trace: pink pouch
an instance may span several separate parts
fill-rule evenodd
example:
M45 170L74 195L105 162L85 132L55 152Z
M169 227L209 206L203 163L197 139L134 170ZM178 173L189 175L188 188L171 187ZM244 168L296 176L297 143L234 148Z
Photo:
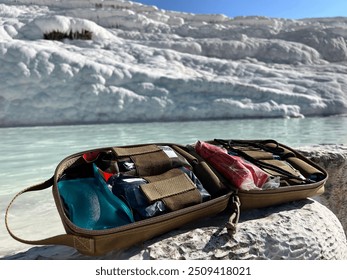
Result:
M264 184L269 180L270 175L266 173L261 169L255 165L246 161L242 158L238 156L229 155L225 149L202 141L198 141L195 147L198 154L202 157L209 163L226 178L236 187L243 190L261 189Z

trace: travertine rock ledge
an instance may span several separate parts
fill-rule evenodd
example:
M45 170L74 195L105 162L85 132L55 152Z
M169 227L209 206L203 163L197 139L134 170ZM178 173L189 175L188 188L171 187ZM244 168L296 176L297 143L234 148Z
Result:
M210 219L199 225L197 229L189 230L189 228L173 232L163 239L155 240L139 252L129 257L133 259L258 259L343 259L347 259L347 247L346 238L340 223L333 213L317 202L309 200L305 200L260 210L252 210L243 213L242 218L239 224L237 232L231 239L223 225L227 220L228 214L221 216L216 219Z
M146 242L140 246L136 246L123 252L117 252L93 259L153 259L157 260L168 259L224 259L303 259L307 260L328 259L347 259L347 244L345 235L341 224L334 214L323 205L313 200L308 199L259 210L252 210L242 213L237 233L231 238L224 227L230 213L224 213L215 217L198 221L194 224L179 229ZM80 255L73 249L61 246L35 247L24 253L9 257L9 259L92 259L89 257Z
M329 175L329 178L325 186L325 193L319 197L319 201L330 209L339 219L347 235L347 146L341 145L316 145L314 146L305 147L298 149L301 153L322 167L326 169Z

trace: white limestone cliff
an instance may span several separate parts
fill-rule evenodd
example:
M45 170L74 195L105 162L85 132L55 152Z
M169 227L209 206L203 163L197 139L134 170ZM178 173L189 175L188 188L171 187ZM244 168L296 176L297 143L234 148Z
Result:
M198 15L161 10L155 7L119 0L106 1L96 0L61 1L45 0L0 0L0 126L40 125L150 121L168 121L257 117L298 117L343 114L347 112L347 85L345 77L347 73L347 18L322 18L295 20L259 17L243 17L231 18L221 15ZM44 36L52 32L76 34L86 32L91 36L90 40L64 40L60 41L44 40Z

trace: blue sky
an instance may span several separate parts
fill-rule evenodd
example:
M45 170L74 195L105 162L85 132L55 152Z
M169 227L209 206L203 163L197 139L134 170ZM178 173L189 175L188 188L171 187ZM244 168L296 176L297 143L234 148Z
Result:
M139 2L145 4L157 6L159 8L169 10L182 11L192 13L213 13L224 14L230 17L241 16L248 16L255 15L273 17L278 17L296 19L300 18L317 17L347 16L347 0L265 0L137 0L132 2Z

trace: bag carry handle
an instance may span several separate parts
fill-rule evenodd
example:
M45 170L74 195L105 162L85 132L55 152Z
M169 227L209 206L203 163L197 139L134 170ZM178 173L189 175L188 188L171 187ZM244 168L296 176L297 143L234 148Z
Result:
M6 210L5 215L5 225L7 230L11 237L18 241L22 243L33 245L65 245L74 248L83 253L88 254L94 254L95 248L94 239L80 236L76 236L71 234L64 234L58 235L43 239L37 240L26 240L18 237L10 230L8 218L9 211L13 204L16 199L21 195L27 192L38 191L53 187L54 178L53 176L49 179L41 183L34 185L23 190L16 194L9 204Z

